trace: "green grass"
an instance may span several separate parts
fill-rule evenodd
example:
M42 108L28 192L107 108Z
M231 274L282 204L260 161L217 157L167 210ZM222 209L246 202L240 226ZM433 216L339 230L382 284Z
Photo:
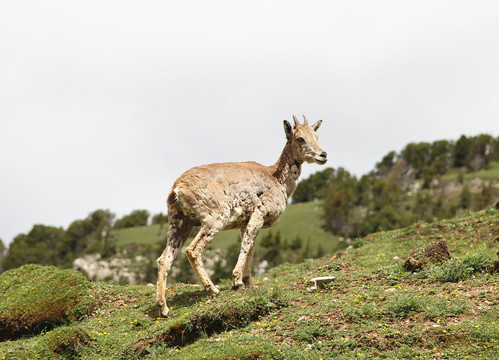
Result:
M445 181L457 182L459 178L459 173L463 171L464 179L468 181L472 179L477 178L481 180L499 180L499 161L493 161L485 169L475 172L468 172L466 168L458 169L454 168L449 170L442 178Z
M498 359L499 352L499 274L489 272L499 250L499 211L491 207L483 212L465 213L454 219L431 223L419 223L404 229L374 234L357 241L355 245L333 255L295 265L281 265L256 278L257 289L234 291L230 290L230 280L222 281L221 297L214 299L197 286L177 284L167 290L167 299L172 311L169 318L158 318L154 298L155 287L100 284L83 287L86 298L95 300L96 307L82 315L57 324L52 330L28 334L9 341L0 342L0 359L245 359ZM416 273L405 272L399 259L440 239L447 242L452 258L448 263L432 265ZM335 281L325 289L314 292L307 292L308 280L314 276L335 275ZM30 281L31 273L24 270L23 274L3 273L1 280L22 285ZM19 292L12 290L9 296L24 297L27 304L39 298L38 292ZM58 274L62 298L71 296L63 290L75 280ZM19 314L22 310L11 307L3 313ZM46 277L40 276L38 282L44 284ZM450 277L441 275L449 268Z
M491 162L487 168L476 173L476 177L477 177L483 180L495 180L499 179L499 161L494 161L496 162ZM472 177L471 175L470 178Z
M260 249L259 245L261 238L271 230L274 234L279 231L283 239L293 240L297 235L302 237L304 247L309 240L312 251L315 251L320 243L326 252L330 253L339 249L342 245L339 241L338 237L333 235L324 228L323 211L321 202L309 202L289 205L282 216L278 225L269 229L265 229L260 232L256 240L256 253ZM117 247L121 247L132 244L141 245L150 245L159 246L159 232L166 234L167 229L160 229L159 225L146 226L133 228L115 230L116 240ZM238 239L239 235L239 229L220 232L211 246L218 248L226 249ZM190 239L196 234L192 233Z
M114 234L116 237L116 244L120 247L132 244L145 245L157 245L159 241L160 237L160 225L151 225L149 226L144 226L114 230Z

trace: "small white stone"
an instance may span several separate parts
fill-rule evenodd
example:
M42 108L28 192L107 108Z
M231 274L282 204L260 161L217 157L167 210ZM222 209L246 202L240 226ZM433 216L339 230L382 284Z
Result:
M327 276L323 277L317 277L309 280L309 287L306 289L310 292L317 290L318 288L323 289L324 289L325 285L328 284L332 283L335 279L335 277L333 276Z

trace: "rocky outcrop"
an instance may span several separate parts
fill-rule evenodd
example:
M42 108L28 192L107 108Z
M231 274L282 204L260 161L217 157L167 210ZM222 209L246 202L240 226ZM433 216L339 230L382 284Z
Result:
M88 278L94 281L108 281L116 283L138 284L140 281L139 274L132 269L138 266L145 267L147 262L146 258L142 256L137 256L133 259L123 258L116 258L104 261L99 253L94 255L87 255L83 257L75 259L73 263L73 269L81 272Z

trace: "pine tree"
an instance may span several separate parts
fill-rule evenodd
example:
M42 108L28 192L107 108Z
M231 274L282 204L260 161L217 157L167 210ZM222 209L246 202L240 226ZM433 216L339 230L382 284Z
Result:
M460 194L459 207L463 209L467 209L470 208L471 204L471 197L472 199L471 193L467 184L465 184Z
M326 253L322 245L322 244L319 243L318 246L315 258L320 258L326 255Z

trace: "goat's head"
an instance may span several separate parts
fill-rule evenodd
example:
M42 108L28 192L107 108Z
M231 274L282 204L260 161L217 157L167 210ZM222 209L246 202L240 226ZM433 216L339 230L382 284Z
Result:
M314 162L322 165L327 162L327 154L319 145L317 141L318 137L316 133L322 122L322 120L317 121L316 123L310 126L305 116L303 125L297 119L293 114L294 124L293 128L288 121L284 120L284 127L288 143L291 143L292 154L295 159L296 160L301 163L305 162L312 163Z

